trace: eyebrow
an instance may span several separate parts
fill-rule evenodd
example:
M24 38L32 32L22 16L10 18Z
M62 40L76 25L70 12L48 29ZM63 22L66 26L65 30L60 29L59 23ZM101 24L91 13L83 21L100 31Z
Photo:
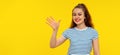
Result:
M79 12L77 13L81 13L83 12Z
M71 14L76 14L74 12ZM77 13L81 13L83 12L79 12Z

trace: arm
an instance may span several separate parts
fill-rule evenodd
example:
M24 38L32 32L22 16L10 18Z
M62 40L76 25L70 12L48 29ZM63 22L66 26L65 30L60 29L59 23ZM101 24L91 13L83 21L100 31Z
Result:
M56 40L57 31L53 31L53 32L50 42L50 47L53 48L54 48L60 45L64 42L65 42L66 38L65 39L62 35L59 39Z
M93 42L93 47L94 55L100 55L99 46L99 42L98 38L96 39L94 39Z
M53 30L53 31L50 42L50 47L53 48L54 48L62 44L62 43L67 39L62 36L57 40L56 39L57 34L60 22L61 21L57 22L51 17L52 18L48 18L47 21L48 21L47 24L51 26Z

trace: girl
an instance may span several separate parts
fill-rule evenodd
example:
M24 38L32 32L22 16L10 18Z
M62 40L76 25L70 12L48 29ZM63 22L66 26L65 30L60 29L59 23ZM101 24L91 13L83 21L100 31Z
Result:
M53 48L54 48L60 45L66 41L68 38L70 41L70 46L68 51L68 55L90 55L90 53L93 46L94 54L95 55L100 55L99 50L98 35L97 31L95 30L91 21L91 18L89 13L85 5L83 4L78 4L77 7L76 5L72 11L72 20L71 27L63 32L63 33L59 39L56 39L56 34L57 34L60 23L60 19L57 23L52 17L48 18L47 19L48 22L46 23L48 24L52 27L53 31L52 36L50 42L50 47Z

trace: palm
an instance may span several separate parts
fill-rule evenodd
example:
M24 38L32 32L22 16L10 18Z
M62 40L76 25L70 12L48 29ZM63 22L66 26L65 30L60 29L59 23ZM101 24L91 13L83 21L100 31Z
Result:
M47 22L48 20L47 24L51 26L53 30L57 30L58 29L60 24L60 19L59 22L57 22L51 17L49 18L47 18Z

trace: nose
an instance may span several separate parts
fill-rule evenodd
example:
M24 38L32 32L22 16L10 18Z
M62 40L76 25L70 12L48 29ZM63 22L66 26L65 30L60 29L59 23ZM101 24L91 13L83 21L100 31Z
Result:
M77 13L76 18L79 18L79 15Z
M77 18L79 18L79 16L74 17Z

